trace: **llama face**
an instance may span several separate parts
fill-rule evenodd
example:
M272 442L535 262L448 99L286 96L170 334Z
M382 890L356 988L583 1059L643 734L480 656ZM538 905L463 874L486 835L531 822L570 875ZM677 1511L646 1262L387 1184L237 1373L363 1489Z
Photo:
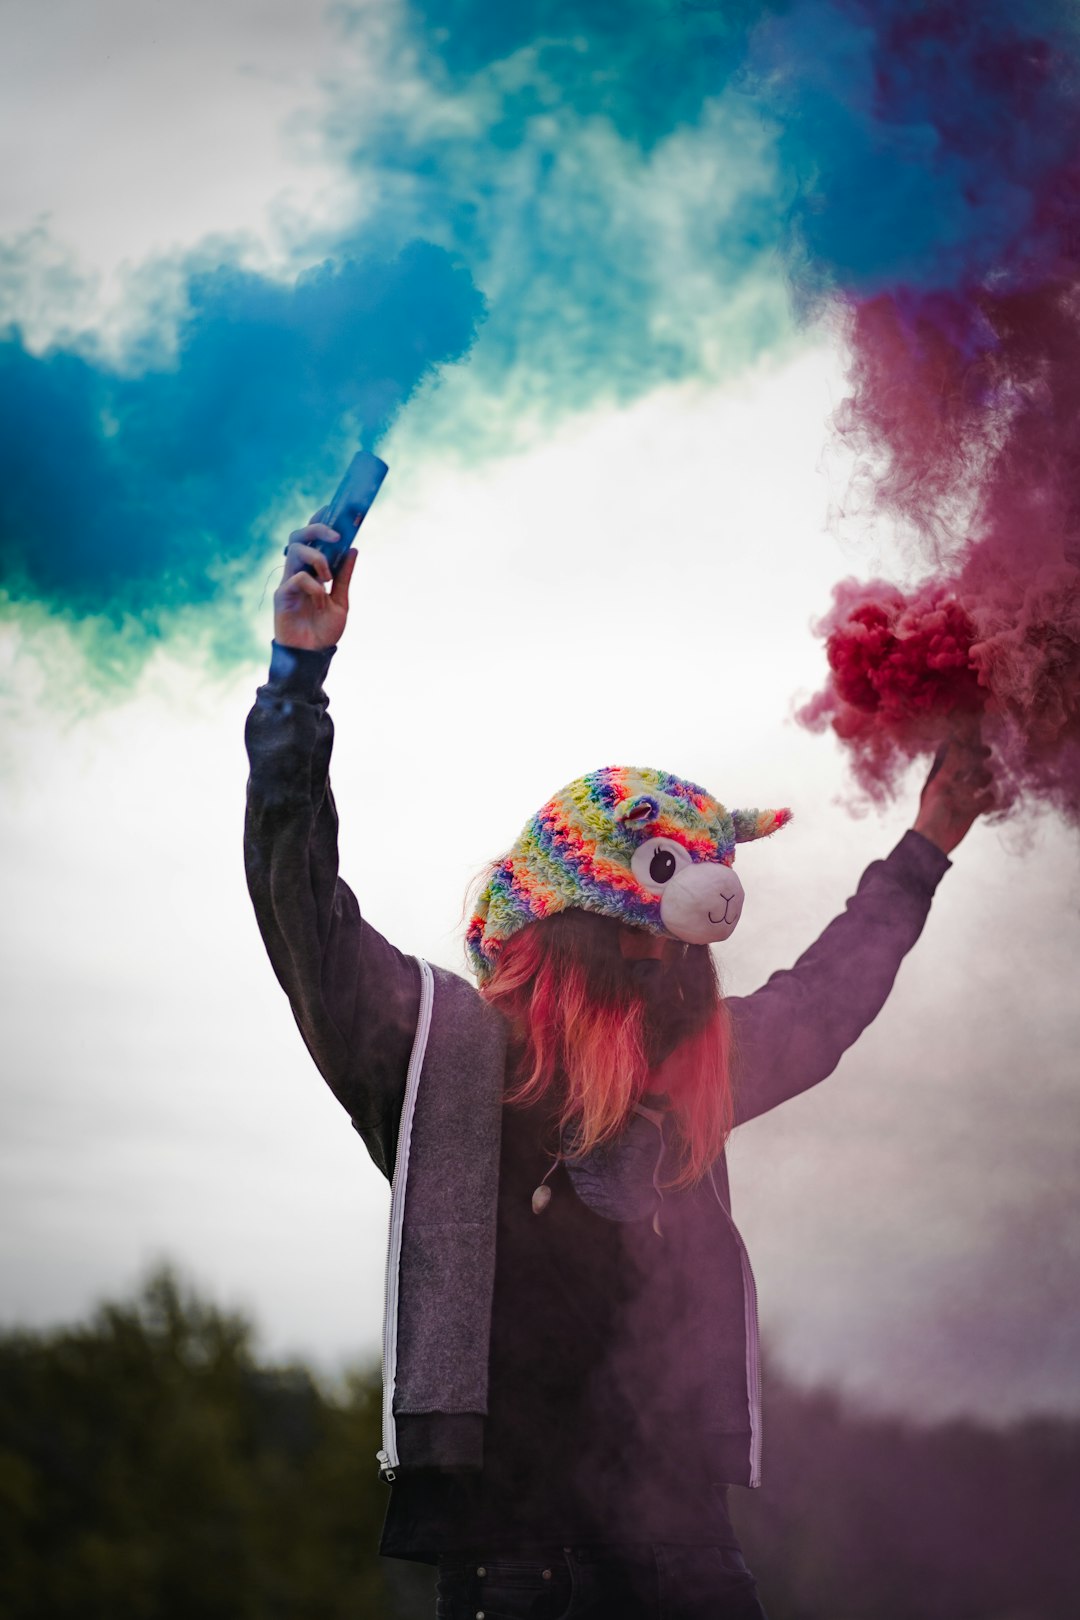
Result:
M687 850L674 840L662 837L645 840L635 851L630 864L633 875L642 888L661 897L660 920L667 933L687 943L706 944L724 941L732 933L741 915L744 899L743 885L732 867L720 861L693 861Z

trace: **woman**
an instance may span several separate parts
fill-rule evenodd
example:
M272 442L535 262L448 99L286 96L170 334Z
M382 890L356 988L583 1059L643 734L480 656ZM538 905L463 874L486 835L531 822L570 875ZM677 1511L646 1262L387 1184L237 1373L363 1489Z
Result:
M708 944L728 936L742 909L734 846L783 827L788 812L730 812L701 788L660 771L607 768L569 785L533 817L508 855L492 866L469 929L468 949L480 985L403 955L367 925L337 871L336 814L327 779L333 732L322 683L347 621L354 552L334 580L316 542L333 534L316 523L292 535L276 603L273 663L247 723L251 772L246 840L249 886L267 949L312 1056L393 1187L386 1296L382 1473L392 1486L382 1552L439 1565L439 1620L740 1619L764 1614L727 1514L727 1486L758 1484L761 1442L756 1302L750 1263L731 1219L723 1149L729 1130L824 1078L885 1002L901 960L920 933L949 854L990 799L983 749L955 744L930 776L914 826L888 858L870 866L845 911L799 961L750 997L720 1000Z

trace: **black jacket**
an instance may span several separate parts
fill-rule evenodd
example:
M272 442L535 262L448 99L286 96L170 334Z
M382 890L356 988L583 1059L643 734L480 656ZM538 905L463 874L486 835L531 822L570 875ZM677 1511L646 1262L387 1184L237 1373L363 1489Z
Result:
M483 1462L499 1189L500 1134L506 1059L506 1028L467 980L404 955L367 924L337 869L337 818L328 778L333 732L322 684L332 653L306 653L275 646L269 681L259 691L246 728L251 767L245 847L249 887L264 942L310 1053L393 1188L385 1327L383 1468L391 1476L409 1467L480 1468ZM933 844L911 831L886 860L871 864L847 906L791 970L776 973L752 996L727 1000L734 1031L737 1123L749 1120L824 1079L885 1002L903 957L921 933L935 886L950 863ZM717 1365L724 1478L746 1484L759 1483L761 1438L756 1302L750 1263L731 1218L725 1165L722 1157L703 1184L674 1198L693 1201L714 1253L738 1256L727 1269L721 1315L739 1324L739 1366ZM623 1147L642 1167L642 1193L651 1198L657 1157L663 1152L663 1125L636 1115ZM602 1204L607 1173L600 1161L574 1183L587 1204L591 1181Z

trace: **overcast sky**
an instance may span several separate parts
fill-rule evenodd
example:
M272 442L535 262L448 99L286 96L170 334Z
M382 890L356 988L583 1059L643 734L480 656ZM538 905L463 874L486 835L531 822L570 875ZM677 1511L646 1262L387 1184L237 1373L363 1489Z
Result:
M900 564L885 538L837 541L825 521L844 469L828 445L828 415L843 394L842 358L823 330L760 342L744 359L532 419L520 386L492 398L486 344L404 414L383 447L393 473L364 532L350 633L331 671L343 869L371 920L402 947L461 969L460 919L467 882L551 791L582 771L615 761L659 765L703 782L727 804L793 805L792 827L739 855L747 912L721 959L726 987L743 994L805 947L912 819L918 784L890 810L853 816L839 750L793 725L792 706L822 681L823 652L810 627L840 575ZM6 1322L67 1321L169 1256L221 1300L251 1309L272 1349L333 1366L376 1350L387 1190L306 1055L251 921L241 872L242 722L262 670L254 656L223 667L169 642L123 686L100 691L59 622L8 615L0 627L4 683L0 849L5 897L1 989L5 1033L0 1300ZM839 1383L872 1405L924 1415L1080 1410L1080 1090L1076 1082L1080 867L1074 840L1047 820L1025 831L978 827L962 847L886 1012L827 1084L741 1132L732 1149L735 1208L755 1261L767 1330L786 1367L803 1378ZM116 335L145 317L148 264L159 290L171 258L224 235L254 263L292 262L387 183L333 136L355 96L359 122L395 7L361 7L349 36L316 4L34 4L4 0L0 308L39 346L72 327ZM274 551L235 590L251 633L268 642ZM652 168L651 207L688 157L676 144ZM706 296L672 256L672 308ZM459 411L479 437L467 455L446 427ZM735 319L730 304L714 312L713 337ZM520 408L521 433L491 429Z

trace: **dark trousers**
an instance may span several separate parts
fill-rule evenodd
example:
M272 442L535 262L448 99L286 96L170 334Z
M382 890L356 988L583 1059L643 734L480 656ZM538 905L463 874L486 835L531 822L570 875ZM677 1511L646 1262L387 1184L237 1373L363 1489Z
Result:
M757 1596L756 1582L736 1548L664 1545L601 1550L566 1548L539 1554L490 1554L466 1560L458 1556L439 1559L436 1620L553 1620L768 1620Z

